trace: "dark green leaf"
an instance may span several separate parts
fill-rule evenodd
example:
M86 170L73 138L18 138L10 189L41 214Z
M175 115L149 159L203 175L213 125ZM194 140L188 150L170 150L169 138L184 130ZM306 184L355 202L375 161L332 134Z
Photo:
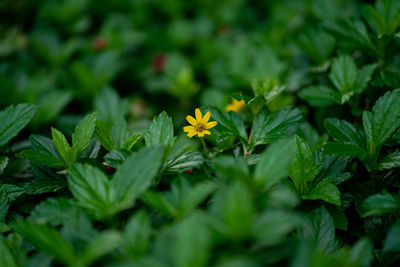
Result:
M368 197L368 198L364 200L361 207L361 211L362 217L374 216L378 216L391 212L398 210L400 207L399 202L394 196L389 193L384 193L380 194L376 194Z
M26 104L20 104L15 106L10 106L0 112L0 147L6 144L20 132L29 122L33 117L37 109L36 105Z
M96 122L97 113L91 113L83 118L78 124L75 129L74 133L72 135L72 145L76 147L78 155L79 154L80 154L88 147L93 134L95 128Z

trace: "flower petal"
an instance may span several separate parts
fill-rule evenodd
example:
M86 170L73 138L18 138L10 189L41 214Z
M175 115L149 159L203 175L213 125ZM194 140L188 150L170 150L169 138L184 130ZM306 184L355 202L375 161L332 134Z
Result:
M196 108L195 111L195 115L197 122L201 122L202 120L202 114L199 108Z
M189 132L187 136L191 138L197 134L197 132Z
M204 132L199 132L197 133L199 137L204 137Z
M217 125L217 121L210 121L212 122L208 122L206 125L205 129L209 129L215 127Z
M205 126L207 124L209 119L210 119L210 114L211 116L210 112L207 112L202 119L202 122Z
M211 132L207 130L204 130L203 133L209 135L211 135Z
M197 124L196 118L195 120L192 116L188 115L187 117L186 115L186 119L191 125L196 126Z
M197 129L193 126L186 126L183 128L184 132L192 132L196 130Z

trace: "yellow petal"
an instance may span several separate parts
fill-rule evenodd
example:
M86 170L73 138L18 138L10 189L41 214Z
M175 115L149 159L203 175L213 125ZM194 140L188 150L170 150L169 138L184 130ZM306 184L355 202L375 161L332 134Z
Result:
M196 135L197 132L190 132L186 135L190 138L191 138Z
M192 132L196 130L197 129L193 126L186 126L183 128L184 132Z
M228 112L233 110L233 104L228 104L225 108L226 111Z
M190 115L186 116L186 119L191 125L196 126L197 125L197 121L191 116Z
M199 132L197 133L199 137L204 137L204 132Z
M202 120L202 114L200 110L201 109L196 108L195 111L195 115L197 122L201 122Z
M204 116L202 120L202 122L205 126L210 118L210 114L211 116L210 112L207 112Z
M208 122L206 125L205 129L209 129L215 127L217 125L217 121L210 121L212 122Z
M203 133L209 135L211 135L211 132L207 130L204 130Z

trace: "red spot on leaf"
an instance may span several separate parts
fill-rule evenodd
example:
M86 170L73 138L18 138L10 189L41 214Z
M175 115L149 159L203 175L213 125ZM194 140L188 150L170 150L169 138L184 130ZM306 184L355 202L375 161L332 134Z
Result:
M166 63L167 59L166 54L162 53L161 53L157 55L153 58L151 65L155 72L161 72L163 69Z

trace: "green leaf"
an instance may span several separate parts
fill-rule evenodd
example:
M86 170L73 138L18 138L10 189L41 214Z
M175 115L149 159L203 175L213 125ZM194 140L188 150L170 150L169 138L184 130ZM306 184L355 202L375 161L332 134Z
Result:
M381 160L380 160L378 164L375 168L377 170L382 170L396 168L400 168L400 151L398 150L389 154Z
M312 86L302 89L299 93L299 97L304 100L308 102L311 106L316 107L322 107L329 106L334 104L334 97L335 91L332 89L323 85L320 85L316 86Z
M35 105L27 104L19 104L15 106L10 106L0 112L0 147L6 144L13 138L26 126L36 113L37 108Z
M45 153L39 152L32 150L25 150L15 155L17 156L17 157L25 159L42 165L54 168L66 167L64 161L57 157Z
M92 137L95 128L96 122L97 113L95 112L90 114L86 116L80 121L76 127L74 132L72 135L72 146L76 146L78 155L79 155L88 147Z
M36 179L26 184L23 188L25 193L28 194L35 194L52 193L56 192L61 189L65 187L67 185L64 179L57 179L53 177L49 178L42 178Z
M249 167L246 162L246 160L242 157L237 157L222 155L212 160L212 165L215 172L218 178L225 179L226 181L237 180L243 180L245 181L250 179L250 174Z
M0 240L0 266L11 267L18 267L18 265L13 255L10 250L2 239L1 237Z
M147 146L157 145L161 144L162 145L166 145L171 147L175 141L173 130L173 126L172 119L168 116L166 112L164 111L154 118L150 126L148 131L144 134L144 138Z
M181 267L191 266L194 267L202 267L208 266L208 261L211 256L211 238L209 230L205 224L203 218L197 214L193 214L193 215L184 219L174 227L174 239L172 243L172 259L174 266ZM192 245L196 243L196 247Z
M309 185L320 172L322 169L322 164L316 161L316 160L310 146L306 143L299 137L295 135L295 152L294 157L289 167L288 173L296 188L297 192L301 195L307 194L310 186Z
M400 126L400 88L386 93L378 99L373 108L372 112L364 111L363 116L363 124L366 137L366 141L369 154L374 157L377 157L382 146L388 138L390 138L394 133Z
M334 184L329 181L331 179L327 178L326 178L320 182L314 187L312 188L310 192L306 194L301 196L302 199L320 199L335 205L340 206L341 202L340 197L340 193L338 189Z
M112 214L116 211L113 206L119 203L114 203L114 192L106 175L98 169L88 164L74 163L70 168L67 176L68 178L68 186L74 196L78 201L80 205L95 212L98 217L102 218Z
M77 206L76 202L71 199L65 198L49 198L36 205L31 214L29 219L39 224L43 224L50 223L53 227L61 224L68 220L77 210Z
M321 249L329 253L333 251L336 247L335 232L334 222L332 218L325 208L323 206L310 212L305 219L306 220L303 225L299 232L299 236L301 240L308 241L312 241Z
M398 1L394 0L379 0L375 2L375 7L369 6L366 13L368 21L373 24L378 34L378 38L382 38L384 34L391 35L395 34L397 29L400 24L400 6Z
M192 169L197 167L203 164L204 162L204 158L202 154L196 151L187 151L171 159L167 162L166 163L164 168L165 168L167 172L176 173L181 173Z
M217 142L222 142L228 138L234 136L240 139L243 144L248 144L248 138L246 130L243 119L237 114L233 112L228 112L230 113L223 112L218 109L214 107L210 107L211 117L218 122L217 128L221 135L217 140Z
M182 214L186 214L193 210L194 209L199 205L216 189L216 185L214 183L210 182L204 182L195 185L188 190L183 194L181 203L180 208Z
M270 115L267 108L262 109L255 117L254 119L252 131L252 142L251 140L252 147L263 144L269 144L274 142L284 137L288 136L288 132L290 128L295 127L302 119L302 112L299 110L292 107L286 107Z
M278 210L274 211L266 211L261 214L254 220L252 228L253 233L254 237L261 245L266 246L276 245L283 241L287 235L289 233L294 230L297 225L298 227L301 221L299 217L287 212Z
M148 250L150 246L151 228L149 216L143 211L139 211L134 214L128 221L126 225L124 230L123 241L125 246L129 252L129 254L137 254L142 255Z
M10 225L12 229L13 229L31 242L36 246L42 251L66 265L72 266L76 261L75 253L72 248L64 239L59 232L54 229L50 228L46 226L23 220L21 220Z
M162 161L163 153L164 149L159 146L154 146L143 149L127 158L118 168L118 170L111 182L112 187L115 193L115 197L114 201L122 207L130 207L134 199L149 188L158 172Z
M396 252L400 251L400 220L397 220L392 226L389 230L383 244L383 252L385 253L392 252Z
M169 202L165 195L155 192L150 191L143 193L140 198L141 200L153 209L154 209L168 216L174 217L178 217L179 213L178 208L173 205L173 204Z
M255 181L264 187L270 186L278 182L287 175L289 164L292 158L293 152L293 142L290 140L283 140L279 142L270 146L262 153L258 162L255 170L254 177Z
M9 159L8 157L2 156L4 157L0 157L0 175L4 173L3 172L6 167L8 163Z
M69 166L74 162L75 162L78 156L77 153L77 149L76 145L75 145L71 147L70 146L67 140L64 135L59 131L54 128L51 128L53 141L59 153L66 164L68 166Z
M353 125L347 122L342 120L342 121L334 118L330 118L325 120L325 127L327 131L331 136L333 138L334 142L327 143L324 147L324 153L329 154L335 154L340 155L357 157L361 159L361 160L365 159L368 155L366 151L364 143L364 139L360 132L355 129Z
M380 216L384 214L398 210L399 210L400 207L399 202L394 196L389 193L386 192L381 194L377 194L370 196L363 201L361 208L361 213L362 217L375 216Z
M85 249L81 257L81 262L86 266L90 265L99 258L115 249L119 246L122 239L121 233L114 231L110 230L101 233L94 239L93 239Z
M368 238L362 238L355 243L351 249L349 255L349 261L352 266L357 266L366 267L370 266L374 259L373 252L373 242Z
M128 99L120 98L116 90L108 86L104 86L100 93L96 96L95 101L95 108L98 112L98 120L104 123L108 132L111 128L115 121L125 116L127 112L129 107L129 103Z
M54 120L67 105L71 101L73 96L71 91L65 91L55 90L57 91L52 91L43 96L40 100L40 104L37 113L32 122L36 125L42 125L50 122Z
M117 147L114 142L110 134L109 128L108 130L106 124L102 122L97 120L97 121L94 133L96 137L103 147L109 151L111 151L115 149L117 149Z
M131 150L132 147L142 138L143 134L141 133L139 134L133 134L127 138L122 146L122 148L126 149L127 150Z

